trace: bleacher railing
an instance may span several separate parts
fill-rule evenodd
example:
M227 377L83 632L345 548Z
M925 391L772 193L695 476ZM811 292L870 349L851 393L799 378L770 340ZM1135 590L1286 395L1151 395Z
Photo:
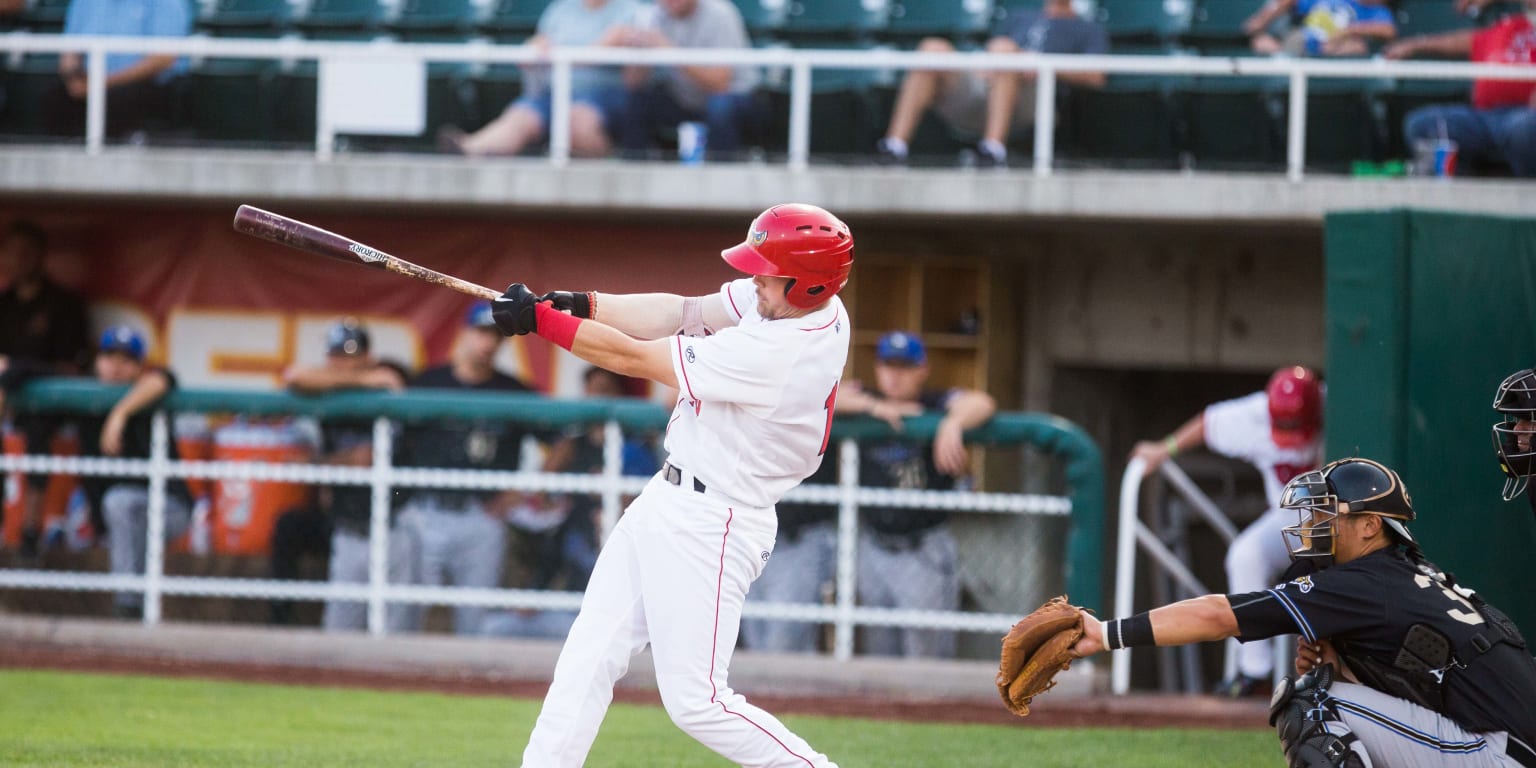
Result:
M276 392L177 389L156 407L149 459L30 455L0 455L0 471L148 478L146 570L143 575L0 569L0 589L143 592L145 625L161 621L161 598L168 595L238 598L367 601L368 632L383 635L386 603L411 603L574 611L580 606L581 593L390 584L386 574L391 490L414 487L600 494L603 536L618 521L622 495L639 493L649 478L620 475L625 432L660 432L667 424L667 411L653 403L604 400L552 400L538 396L421 390L402 393L350 392L311 398ZM854 627L872 625L1002 633L1018 619L1012 614L881 609L856 606L855 563L859 508L866 505L995 514L1069 517L1065 580L1070 594L1101 595L1104 472L1099 447L1073 423L1047 414L1006 413L966 436L972 444L1031 445L1059 461L1068 496L962 491L922 491L859 487L858 439L892 436L887 424L865 417L835 420L832 435L839 441L840 485L796 487L784 500L837 505L839 532L835 605L747 602L744 617L831 623L834 627L833 653L842 660L853 656ZM166 576L164 536L167 481L175 477L368 486L372 491L369 582L362 585L276 580ZM451 417L515 422L529 427L552 429L573 424L605 424L604 463L600 475L398 467L392 461L396 436L390 420L407 423ZM298 463L170 460L167 412L373 419L373 462L368 468ZM105 414L126 389L83 380L51 379L31 383L12 400L17 410L83 414ZM938 417L908 418L903 436L930 439L937 431Z
M334 60L372 58L433 62L544 64L551 68L550 162L561 167L570 161L571 71L577 65L739 65L789 71L788 164L793 171L807 169L810 152L812 73L815 69L990 71L1032 72L1036 74L1035 125L1055 126L1057 74L1100 71L1107 74L1192 75L1216 77L1284 77L1288 79L1287 176L1297 182L1304 176L1308 84L1312 78L1387 78L1457 80L1479 79L1536 80L1536 67L1462 62L1223 57L1176 55L1078 55L1023 53L940 53L886 50L752 49L659 49L584 47L554 48L545 53L524 45L499 45L480 40L458 43L406 43L385 39L363 42L334 42L293 39L138 38L12 34L0 35L0 51L18 53L82 52L86 58L87 88L86 153L99 154L104 147L106 56L112 53L165 54L193 57L235 57L317 61L322 69ZM316 157L322 161L334 158L337 131L322 99L317 98ZM1053 130L1035 130L1033 173L1041 178L1052 174L1054 155Z

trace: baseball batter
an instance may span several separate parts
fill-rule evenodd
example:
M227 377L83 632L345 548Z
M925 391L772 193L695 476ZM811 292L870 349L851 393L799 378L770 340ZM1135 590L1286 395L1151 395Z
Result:
M1230 591L1234 592L1258 591L1274 583L1290 560L1280 531L1290 520L1280 508L1280 489L1293 478L1320 465L1321 451L1322 388L1314 372L1300 365L1275 370L1264 391L1211 405L1162 442L1139 442L1132 456L1145 459L1149 475L1166 459L1202 445L1219 454L1249 462L1262 475L1269 509L1240 533L1230 545L1224 563ZM1273 655L1266 644L1245 644L1239 650L1236 678L1222 683L1221 692L1235 697L1259 692L1273 673Z
M849 227L826 211L806 204L775 205L754 219L745 242L721 252L727 263L755 277L728 282L713 296L686 298L668 294L549 293L540 298L516 283L496 302L496 323L509 335L536 333L600 368L653 380L680 392L665 438L669 460L625 512L599 556L581 607L556 666L551 685L523 758L525 768L583 765L612 697L612 686L626 673L631 656L651 646L658 688L666 709L679 728L735 764L757 766L835 766L768 713L750 704L727 683L745 595L770 558L776 537L775 504L782 495L816 470L827 448L831 418L852 329L837 292L846 284L854 257Z

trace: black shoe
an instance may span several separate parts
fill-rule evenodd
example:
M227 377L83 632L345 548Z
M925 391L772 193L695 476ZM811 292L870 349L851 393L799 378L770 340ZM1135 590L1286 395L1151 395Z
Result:
M880 166L895 167L906 167L908 160L907 155L898 153L893 150L886 139L880 139L876 145L875 163Z
M1005 169L1009 166L1006 153L1000 154L988 148L985 143L979 142L972 148L967 150L971 160L970 165L978 169L993 170Z
M1239 674L1234 677L1220 683L1213 692L1217 695L1227 698L1239 699L1246 698L1269 698L1272 692L1272 682L1267 678L1257 678Z
M456 125L446 124L439 128L436 134L436 143L439 151L445 154L451 154L462 155L467 154L463 146L468 134Z

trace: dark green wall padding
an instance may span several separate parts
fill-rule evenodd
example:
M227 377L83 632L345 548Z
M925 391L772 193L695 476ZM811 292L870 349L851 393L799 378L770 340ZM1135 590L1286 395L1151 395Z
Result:
M1504 503L1500 494L1503 479L1492 448L1490 427L1497 419L1491 405L1497 385L1512 371L1536 365L1536 219L1514 219L1405 210L1330 214L1325 221L1328 398L1326 408L1327 458L1362 455L1398 470L1414 500L1419 519L1410 527L1432 560L1511 615L1528 637L1536 637L1536 516L1526 498Z

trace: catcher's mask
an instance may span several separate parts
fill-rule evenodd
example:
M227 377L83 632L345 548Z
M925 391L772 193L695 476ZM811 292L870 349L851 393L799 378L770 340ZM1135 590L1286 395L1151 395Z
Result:
M1400 542L1412 545L1414 541L1405 524L1415 519L1411 499L1399 476L1388 467L1367 459L1349 458L1333 462L1320 469L1300 475L1290 481L1282 491L1281 508L1297 512L1298 522L1281 530L1291 559L1311 558L1323 569L1335 563L1335 522L1340 515L1366 513L1377 514Z
M1503 420L1492 427L1493 443L1505 480L1502 497L1507 501L1518 497L1526 488L1531 476L1536 473L1536 369L1525 369L1509 376L1499 385L1492 407L1503 416Z

